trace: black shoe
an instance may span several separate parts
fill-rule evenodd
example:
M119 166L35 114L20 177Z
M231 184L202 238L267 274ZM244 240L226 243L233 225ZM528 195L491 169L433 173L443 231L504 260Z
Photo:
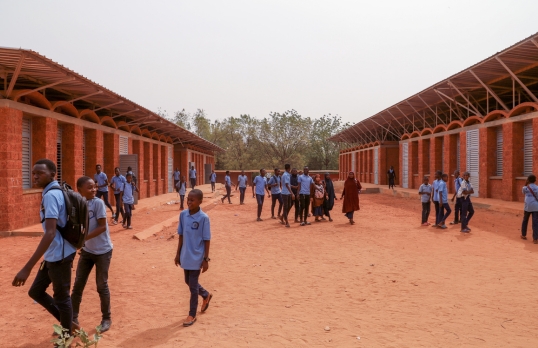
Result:
M103 319L100 325L101 326L100 333L103 333L109 330L111 326L112 322L111 319Z

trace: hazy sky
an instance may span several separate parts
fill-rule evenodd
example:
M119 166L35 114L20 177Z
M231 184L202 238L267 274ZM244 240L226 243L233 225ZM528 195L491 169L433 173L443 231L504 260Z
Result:
M312 1L232 1L16 1L0 0L0 46L32 49L151 110L164 109L170 114L183 108L191 112L203 107L212 119L248 114L262 118L272 111L296 110L304 116L317 117L327 113L338 114L346 121L355 123L537 32L538 0L486 1L479 0L455 1Z

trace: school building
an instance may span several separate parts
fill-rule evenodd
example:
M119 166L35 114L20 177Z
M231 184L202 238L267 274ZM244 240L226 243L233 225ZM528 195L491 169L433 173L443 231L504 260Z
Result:
M39 222L39 211L42 190L34 187L31 173L34 162L42 158L56 160L58 181L65 181L75 188L77 178L84 175L94 177L96 164L101 164L109 179L114 175L114 168L119 166L124 176L128 166L132 166L140 190L139 199L172 192L173 188L172 172L176 167L188 178L188 168L192 165L196 167L198 184L207 183L215 162L215 153L224 151L219 147L178 126L153 112L123 97L47 58L31 50L0 48L0 197L0 231L10 231ZM109 189L110 201L114 202L113 190Z
M404 188L418 189L424 176L430 176L431 183L435 171L439 170L451 174L457 169L470 172L475 196L513 201L523 201L524 197L520 191L528 175L538 173L538 79L538 34L534 34L510 47L364 120L333 136L330 140L351 145L340 153L339 162L340 180L345 179L348 171L355 171L361 181L383 185L387 184L387 168L392 165L397 173L396 184ZM450 190L455 191L451 183Z

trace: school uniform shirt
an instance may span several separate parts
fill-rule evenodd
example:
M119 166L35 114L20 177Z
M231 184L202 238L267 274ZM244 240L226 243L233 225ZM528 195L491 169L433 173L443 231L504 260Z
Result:
M434 180L433 183L433 201L435 202L439 202L439 186L441 181L442 183L442 180Z
M298 183L302 184L301 185L299 192L299 194L308 195L310 195L310 192L311 184L313 184L313 179L308 175L303 174L299 176L298 177Z
M94 176L94 180L98 186L105 185L105 184L107 180L107 175L103 172L102 172L98 174L96 173ZM108 186L106 186L98 188L98 191L103 192L108 192Z
M210 181L213 183L217 182L216 181L216 177L217 177L216 173L212 173L210 176Z
M183 242L180 253L180 259L181 267L186 270L200 270L204 256L205 248L204 241L208 241L211 239L210 224L209 217L201 209L196 213L191 215L188 209L181 212L179 218L178 231L177 229L178 235L183 236Z
M281 194L281 190L280 185L281 180L280 176L274 175L270 178L269 183L269 185L278 184L275 186L271 186L271 188L270 189L272 194Z
M525 196L525 205L524 210L527 212L538 212L538 200L536 200L535 196L538 197L538 186L532 183L527 186L522 187L522 191ZM529 189L531 189L534 193L534 195L531 193Z
M173 175L174 175L174 180L180 180L180 171L175 171Z
M176 186L179 190L179 195L185 195L186 193L186 184L187 184L186 182L180 183L182 182L178 182L176 185Z
M225 178L225 186L231 187L231 179L229 175L226 175Z
M259 175L254 178L253 183L255 187L255 193L258 195L265 195L265 189L267 185L267 181L266 178Z
M123 185L127 182L125 177L124 176L120 174L119 176L114 175L111 179L111 184L115 185L114 186L114 194L119 194L123 189Z
M288 172L284 172L281 179L282 184L282 188L281 191L282 195L289 195L291 194L286 185L287 183L291 188L290 180L290 176L291 176Z
M463 180L463 179L458 177L454 180L455 192L457 193L459 190L461 186L461 184Z
M135 191L135 186L131 183L127 183L124 185L123 196L123 202L126 204L134 204L134 197L133 195Z
M423 194L421 196L421 202L423 203L427 203L430 201L432 189L432 185L428 184L429 185L422 184L419 188L419 192L423 192Z
M106 231L94 238L85 241L83 249L86 251L95 255L101 255L106 253L113 249L113 245L110 236L108 224L106 220L106 207L104 201L98 198L87 201L89 222L88 231L92 231L98 227L98 219L105 219Z
M238 178L238 187L241 188L245 188L247 187L247 183L248 177L245 175L239 175Z
M57 226L64 227L67 220L67 215L63 192L57 189L49 190L54 186L59 186L58 181L53 181L44 188L42 195L42 204L43 206L40 212L40 216L43 221L42 226L44 233L46 230L46 221L43 219L57 219ZM47 249L44 254L44 260L48 262L54 262L59 261L77 251L76 248L73 246L62 237L60 232L56 230L55 237Z
M190 179L191 178L196 178L196 170L191 170L193 169L189 170Z
M442 179L438 185L438 191L439 189L438 196L439 202L446 203L448 203L448 192L446 182L445 183Z

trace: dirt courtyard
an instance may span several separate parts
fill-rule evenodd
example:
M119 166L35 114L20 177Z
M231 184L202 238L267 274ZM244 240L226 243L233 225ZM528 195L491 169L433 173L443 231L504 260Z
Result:
M173 262L177 245L174 226L144 241L132 239L133 231L112 229L114 249L109 281L112 299L112 326L98 347L146 348L151 347L537 347L538 245L519 239L521 216L491 212L479 208L471 223L472 233L468 235L459 234L459 226L443 230L420 226L420 201L377 194L361 195L361 212L356 213L356 225L350 226L341 212L341 201L337 201L333 212L334 222L314 223L310 226L285 228L270 217L270 200L264 205L263 222L255 222L255 200L247 194L246 205L239 206L237 193L232 205L220 203L208 212L212 226L211 259L209 271L201 276L200 283L215 295L209 308L192 327L185 328L181 325L188 312L189 292L183 281L183 273ZM4 328L0 335L0 347L48 347L54 319L28 297L27 292L36 272L35 268L24 288L13 288L10 282L36 247L39 238L12 237L0 239L0 325ZM84 294L80 317L81 325L88 330L100 323L99 300L92 272ZM135 211L133 226L143 218Z

